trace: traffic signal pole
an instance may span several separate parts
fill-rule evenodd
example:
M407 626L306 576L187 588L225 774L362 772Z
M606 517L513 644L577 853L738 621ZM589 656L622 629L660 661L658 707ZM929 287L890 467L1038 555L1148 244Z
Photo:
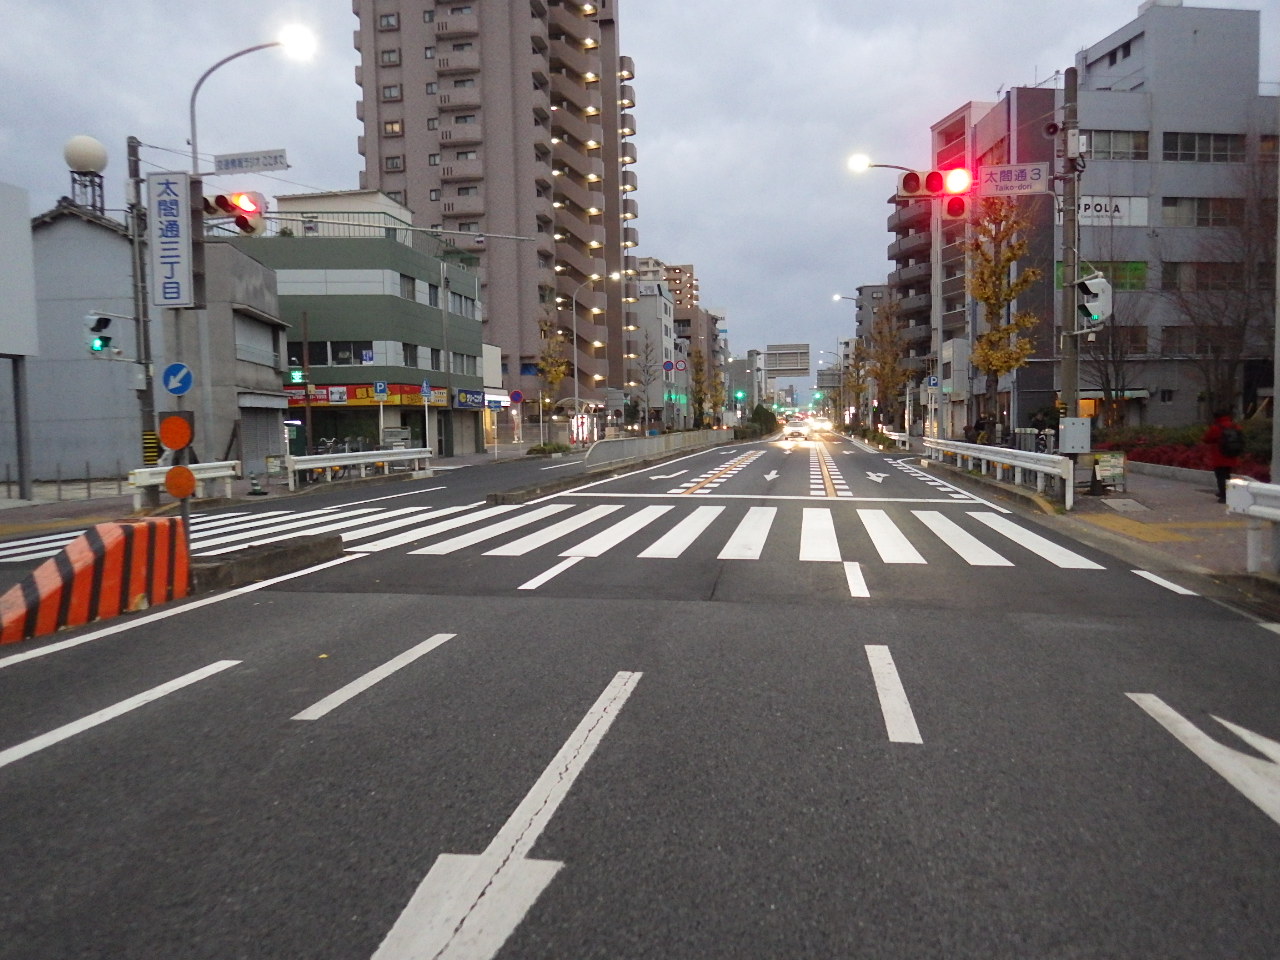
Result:
M1079 413L1079 339L1077 327L1076 284L1078 268L1078 175L1072 145L1078 142L1077 93L1077 69L1069 66L1064 73L1063 127L1061 133L1063 139L1062 212L1062 275L1060 308L1061 326L1061 341L1060 396L1067 417L1077 417Z

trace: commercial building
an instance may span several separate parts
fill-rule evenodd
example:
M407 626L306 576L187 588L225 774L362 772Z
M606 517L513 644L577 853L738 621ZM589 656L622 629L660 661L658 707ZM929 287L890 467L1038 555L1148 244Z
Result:
M488 341L500 347L504 389L539 395L538 362L555 327L572 330L572 373L560 387L562 407L579 397L587 409L601 404L606 386L621 387L625 376L625 328L635 323L628 314L636 293L627 280L637 265L628 252L637 243L634 171L632 62L620 53L614 0L587 3L535 0L513 4L446 0L355 0L361 96L357 112L365 127L358 146L365 159L361 188L381 191L411 210L414 225L434 229L479 260Z
M484 450L483 416L487 400L483 375L482 322L473 256L436 238L410 229L409 211L373 190L278 197L278 228L274 236L242 237L225 241L273 271L281 317L289 324L288 365L300 382L287 386L290 419L303 421L295 432L296 450L328 440L365 450L394 441L433 448L441 457Z
M1277 100L1259 92L1259 12L1186 7L1176 0L1147 0L1135 19L1078 54L1079 200L1079 276L1100 271L1116 289L1114 318L1091 336L1080 336L1080 413L1106 422L1176 424L1204 419L1216 394L1251 410L1269 395L1274 292ZM895 267L886 280L903 325L905 361L915 378L908 390L908 425L918 431L954 436L980 412L1019 427L1062 397L1061 228L1053 192L1019 199L1030 249L1018 267L1037 266L1044 277L1013 305L1042 318L1029 335L1035 347L1027 365L1000 378L997 410L984 409L985 376L971 365L972 346L985 329L979 306L965 288L972 262L964 247L972 224L943 218L932 200L896 200L887 224L895 236L887 251ZM1012 88L997 102L968 102L933 124L929 166L938 169L966 166L981 180L985 166L1046 164L1061 177L1068 162L1061 126L1063 90L1054 85Z

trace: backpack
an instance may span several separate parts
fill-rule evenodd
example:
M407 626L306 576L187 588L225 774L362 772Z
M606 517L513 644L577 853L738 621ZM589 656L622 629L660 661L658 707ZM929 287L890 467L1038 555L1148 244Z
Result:
M1238 457L1244 452L1245 440L1242 430L1234 426L1223 426L1220 431L1218 444L1219 452L1225 457Z

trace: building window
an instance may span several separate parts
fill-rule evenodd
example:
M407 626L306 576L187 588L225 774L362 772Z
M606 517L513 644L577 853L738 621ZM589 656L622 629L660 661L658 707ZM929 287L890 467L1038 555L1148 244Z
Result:
M461 42L457 43L454 43L451 48L452 52L462 53L463 52L470 52L474 47L473 43L467 42Z
M1210 162L1243 162L1245 158L1245 136L1241 134L1219 134L1166 132L1163 136L1163 159L1167 161Z
M398 65L400 62L400 50L396 48L382 50L379 55L379 60L382 65Z
M1171 389L1160 389L1158 393L1159 401L1162 403L1169 403L1173 402L1174 391Z
M425 23L432 23L435 19L435 13L434 9L429 9L425 11L424 10L423 19Z
M388 191L386 195L390 199L397 203L403 203L403 193L400 191Z
M461 114L454 117L454 121L455 125L473 124L477 122L477 116L474 114Z
M402 354L403 366L413 368L418 368L418 344L402 343Z
M477 232L479 229L479 222L467 221L458 223L458 229L463 232Z
M1112 328L1118 345L1124 354L1146 354L1148 350L1148 329L1145 325L1137 324L1117 325Z
M466 196L475 196L479 195L479 186L462 186L457 189L457 196L461 197Z
M539 368L537 362L522 361L520 365L520 375L527 377L539 376Z
M1264 162L1276 162L1278 154L1280 151L1280 136L1273 134L1264 134L1260 136L1259 149L1259 158Z
M426 122L426 128L429 130L434 130L438 129L438 118L434 117L429 117Z
M453 82L453 87L456 89L471 88L475 87L475 78L464 78L462 79L458 79Z
M403 133L403 122L400 120L388 120L383 122L383 136L401 136Z
M429 306L436 307L440 307L440 287L436 284L428 283L428 297L427 301Z
M379 16L378 21L378 28L381 30L395 30L399 29L399 20L398 13L384 13Z
M400 286L400 296L405 299L414 300L416 296L416 282L414 277L401 274L399 278Z
M437 153L432 153L428 155L428 166L438 166L441 161L441 154Z
M438 83L435 81L425 83L425 93L428 95L433 95L437 93L438 89Z
M441 198L441 190L438 188L433 188L429 190L429 201L439 201Z
M1087 132L1090 159L1099 160L1149 160L1149 131L1120 131L1096 130Z
M436 46L428 46L424 48L424 55L425 59L434 59L436 55Z
M1217 227L1239 225L1242 221L1244 209L1244 201L1240 198L1191 197L1163 197L1162 202L1163 222L1165 226L1184 226Z
M457 160L474 160L478 159L478 152L474 150L463 150L457 152L455 158Z
M381 99L384 101L398 101L402 99L402 93L400 84L384 85L381 89Z
M384 158L384 169L388 171L399 171L404 169L404 160L403 156L388 156Z
M329 343L332 365L357 365L365 362L366 355L371 357L373 352L372 341L333 341Z
M442 371L442 350L438 348L430 348L430 369L437 371Z
M462 5L458 6L450 7L450 14L452 15L471 14L473 9L471 5Z

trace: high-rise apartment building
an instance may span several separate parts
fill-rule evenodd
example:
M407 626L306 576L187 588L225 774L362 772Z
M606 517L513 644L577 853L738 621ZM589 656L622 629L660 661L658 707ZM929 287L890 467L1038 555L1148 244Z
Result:
M566 400L576 395L589 405L601 402L604 387L623 385L624 329L635 324L627 312L634 299L635 258L627 253L637 243L634 171L631 60L620 55L614 1L534 0L352 0L360 24L354 42L360 53L358 114L365 127L358 146L366 161L360 187L379 190L412 210L415 226L432 229L480 260L486 341L501 348L504 389L538 394L537 366L548 336L569 330L574 371L560 388Z

